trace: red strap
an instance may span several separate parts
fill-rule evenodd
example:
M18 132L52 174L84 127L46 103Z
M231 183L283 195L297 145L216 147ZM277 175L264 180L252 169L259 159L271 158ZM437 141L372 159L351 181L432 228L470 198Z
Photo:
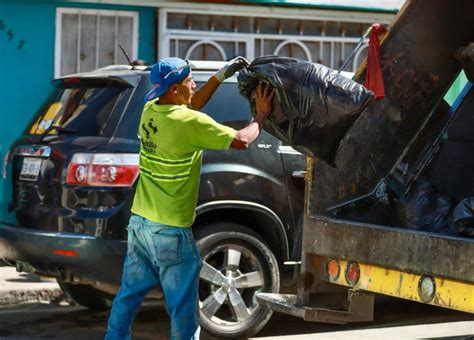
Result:
M385 95L382 71L381 67L380 58L380 45L378 35L386 33L387 29L382 25L377 23L373 23L371 27L369 42L367 61L366 76L364 86L374 92L376 99L382 99Z

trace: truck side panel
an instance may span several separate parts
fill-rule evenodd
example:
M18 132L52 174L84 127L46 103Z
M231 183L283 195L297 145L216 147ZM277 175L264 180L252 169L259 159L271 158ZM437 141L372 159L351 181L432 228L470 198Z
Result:
M472 13L474 13L474 0L459 0L454 4L442 0L424 1L408 0L400 11L381 47L381 61L386 93L386 97L368 106L355 123L341 143L336 158L334 168L323 162L316 162L310 198L308 204L310 214L321 214L328 208L367 194L374 189L378 181L386 175L410 140L426 118L439 102L461 69L461 65L454 58L456 50L474 40L474 31L472 27ZM362 69L358 81L363 82L366 73Z
M444 277L474 283L474 239L469 239L437 236L429 233L415 232L404 229L390 228L382 226L331 219L323 217L306 218L303 239L303 253L314 254L330 258L350 260L365 263L369 263L384 267L397 269L402 271Z

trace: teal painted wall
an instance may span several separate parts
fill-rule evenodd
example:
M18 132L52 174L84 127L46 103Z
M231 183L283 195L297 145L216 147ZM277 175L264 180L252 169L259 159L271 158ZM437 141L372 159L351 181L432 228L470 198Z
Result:
M45 99L49 91L54 68L54 12L54 5L45 1L0 1L0 29L0 52L0 138L2 153L2 158L10 142L19 134L30 119L35 110Z
M73 7L135 11L139 12L139 30L138 57L150 63L154 63L155 49L155 32L154 20L156 9L149 7L121 6L65 2L50 0L0 0L0 150L0 156L2 173L4 159L9 147L16 137L20 135L32 117L47 98L52 89L51 84L54 74L55 15L57 7ZM0 220L4 211L7 199L10 195L5 180L0 172Z

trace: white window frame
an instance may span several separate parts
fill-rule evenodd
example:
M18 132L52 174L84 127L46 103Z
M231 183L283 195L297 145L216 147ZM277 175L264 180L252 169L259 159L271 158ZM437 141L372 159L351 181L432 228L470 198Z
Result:
M343 49L345 43L357 44L360 38L356 37L300 35L300 36L281 34L269 34L250 32L223 32L180 29L168 29L168 15L172 13L213 15L220 16L230 13L235 16L240 16L254 18L268 18L313 20L371 24L376 21L387 25L396 14L382 13L369 13L353 11L344 12L331 10L274 8L259 6L238 6L210 4L186 4L186 9L179 3L170 3L159 7L158 13L157 56L158 60L170 56L170 40L194 40L198 41L202 40L215 41L233 41L245 43L246 57L251 60L255 58L255 42L259 39L262 46L264 40L276 40L281 41L274 52L281 49L286 43L295 43L301 47L309 57L308 60L316 60L316 56L310 53L305 43L310 42L320 43L319 54L320 59L324 50L323 43L330 43L331 55L331 60L325 61L325 65L333 68L337 68L334 56L335 43L340 43ZM353 72L357 70L357 64L362 51L368 47L368 39L366 39L352 60L352 66L348 65L346 69Z
M66 8L58 7L56 10L56 20L55 43L54 77L57 78L61 76L61 59L62 53L61 49L62 29L62 15L65 14L89 15L121 17L131 17L133 21L132 44L132 51L127 51L132 59L133 60L137 59L138 53L138 25L139 17L138 12L113 10L92 9L72 8ZM78 41L78 65L80 65L79 61L80 55L79 51L81 42L80 35L80 28L78 31L79 36ZM117 42L115 42L115 63L119 51L117 49L118 47ZM97 39L97 51L100 43ZM98 61L96 58L96 68L98 65Z
M191 45L186 53L185 58L186 59L190 59L191 54L193 53L195 49L202 45L208 44L214 47L218 51L222 58L222 61L226 61L227 59L226 53L222 46L212 40L204 39L205 40L200 40L195 42Z
M292 44L296 45L302 49L306 56L306 60L310 62L312 62L312 56L310 51L306 45L302 42L298 40L292 39L287 39L289 40L282 41L275 49L273 53L273 54L278 55L279 55L280 51L286 46Z

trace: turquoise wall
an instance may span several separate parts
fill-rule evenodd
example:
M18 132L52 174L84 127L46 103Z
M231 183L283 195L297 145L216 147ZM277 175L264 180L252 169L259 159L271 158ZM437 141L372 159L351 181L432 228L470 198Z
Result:
M0 140L2 151L2 159L8 146L12 141L23 129L40 103L44 101L49 91L54 68L54 5L45 1L0 1L0 9L0 32L0 116L1 120L0 131Z
M0 0L0 156L2 173L5 154L14 139L21 134L27 124L48 96L52 89L51 84L54 74L55 15L57 7L73 7L135 11L139 12L139 30L138 57L150 63L154 61L155 32L154 19L156 9L149 7L121 6L65 2L50 0ZM5 209L6 199L9 195L5 180L0 172L0 216Z

